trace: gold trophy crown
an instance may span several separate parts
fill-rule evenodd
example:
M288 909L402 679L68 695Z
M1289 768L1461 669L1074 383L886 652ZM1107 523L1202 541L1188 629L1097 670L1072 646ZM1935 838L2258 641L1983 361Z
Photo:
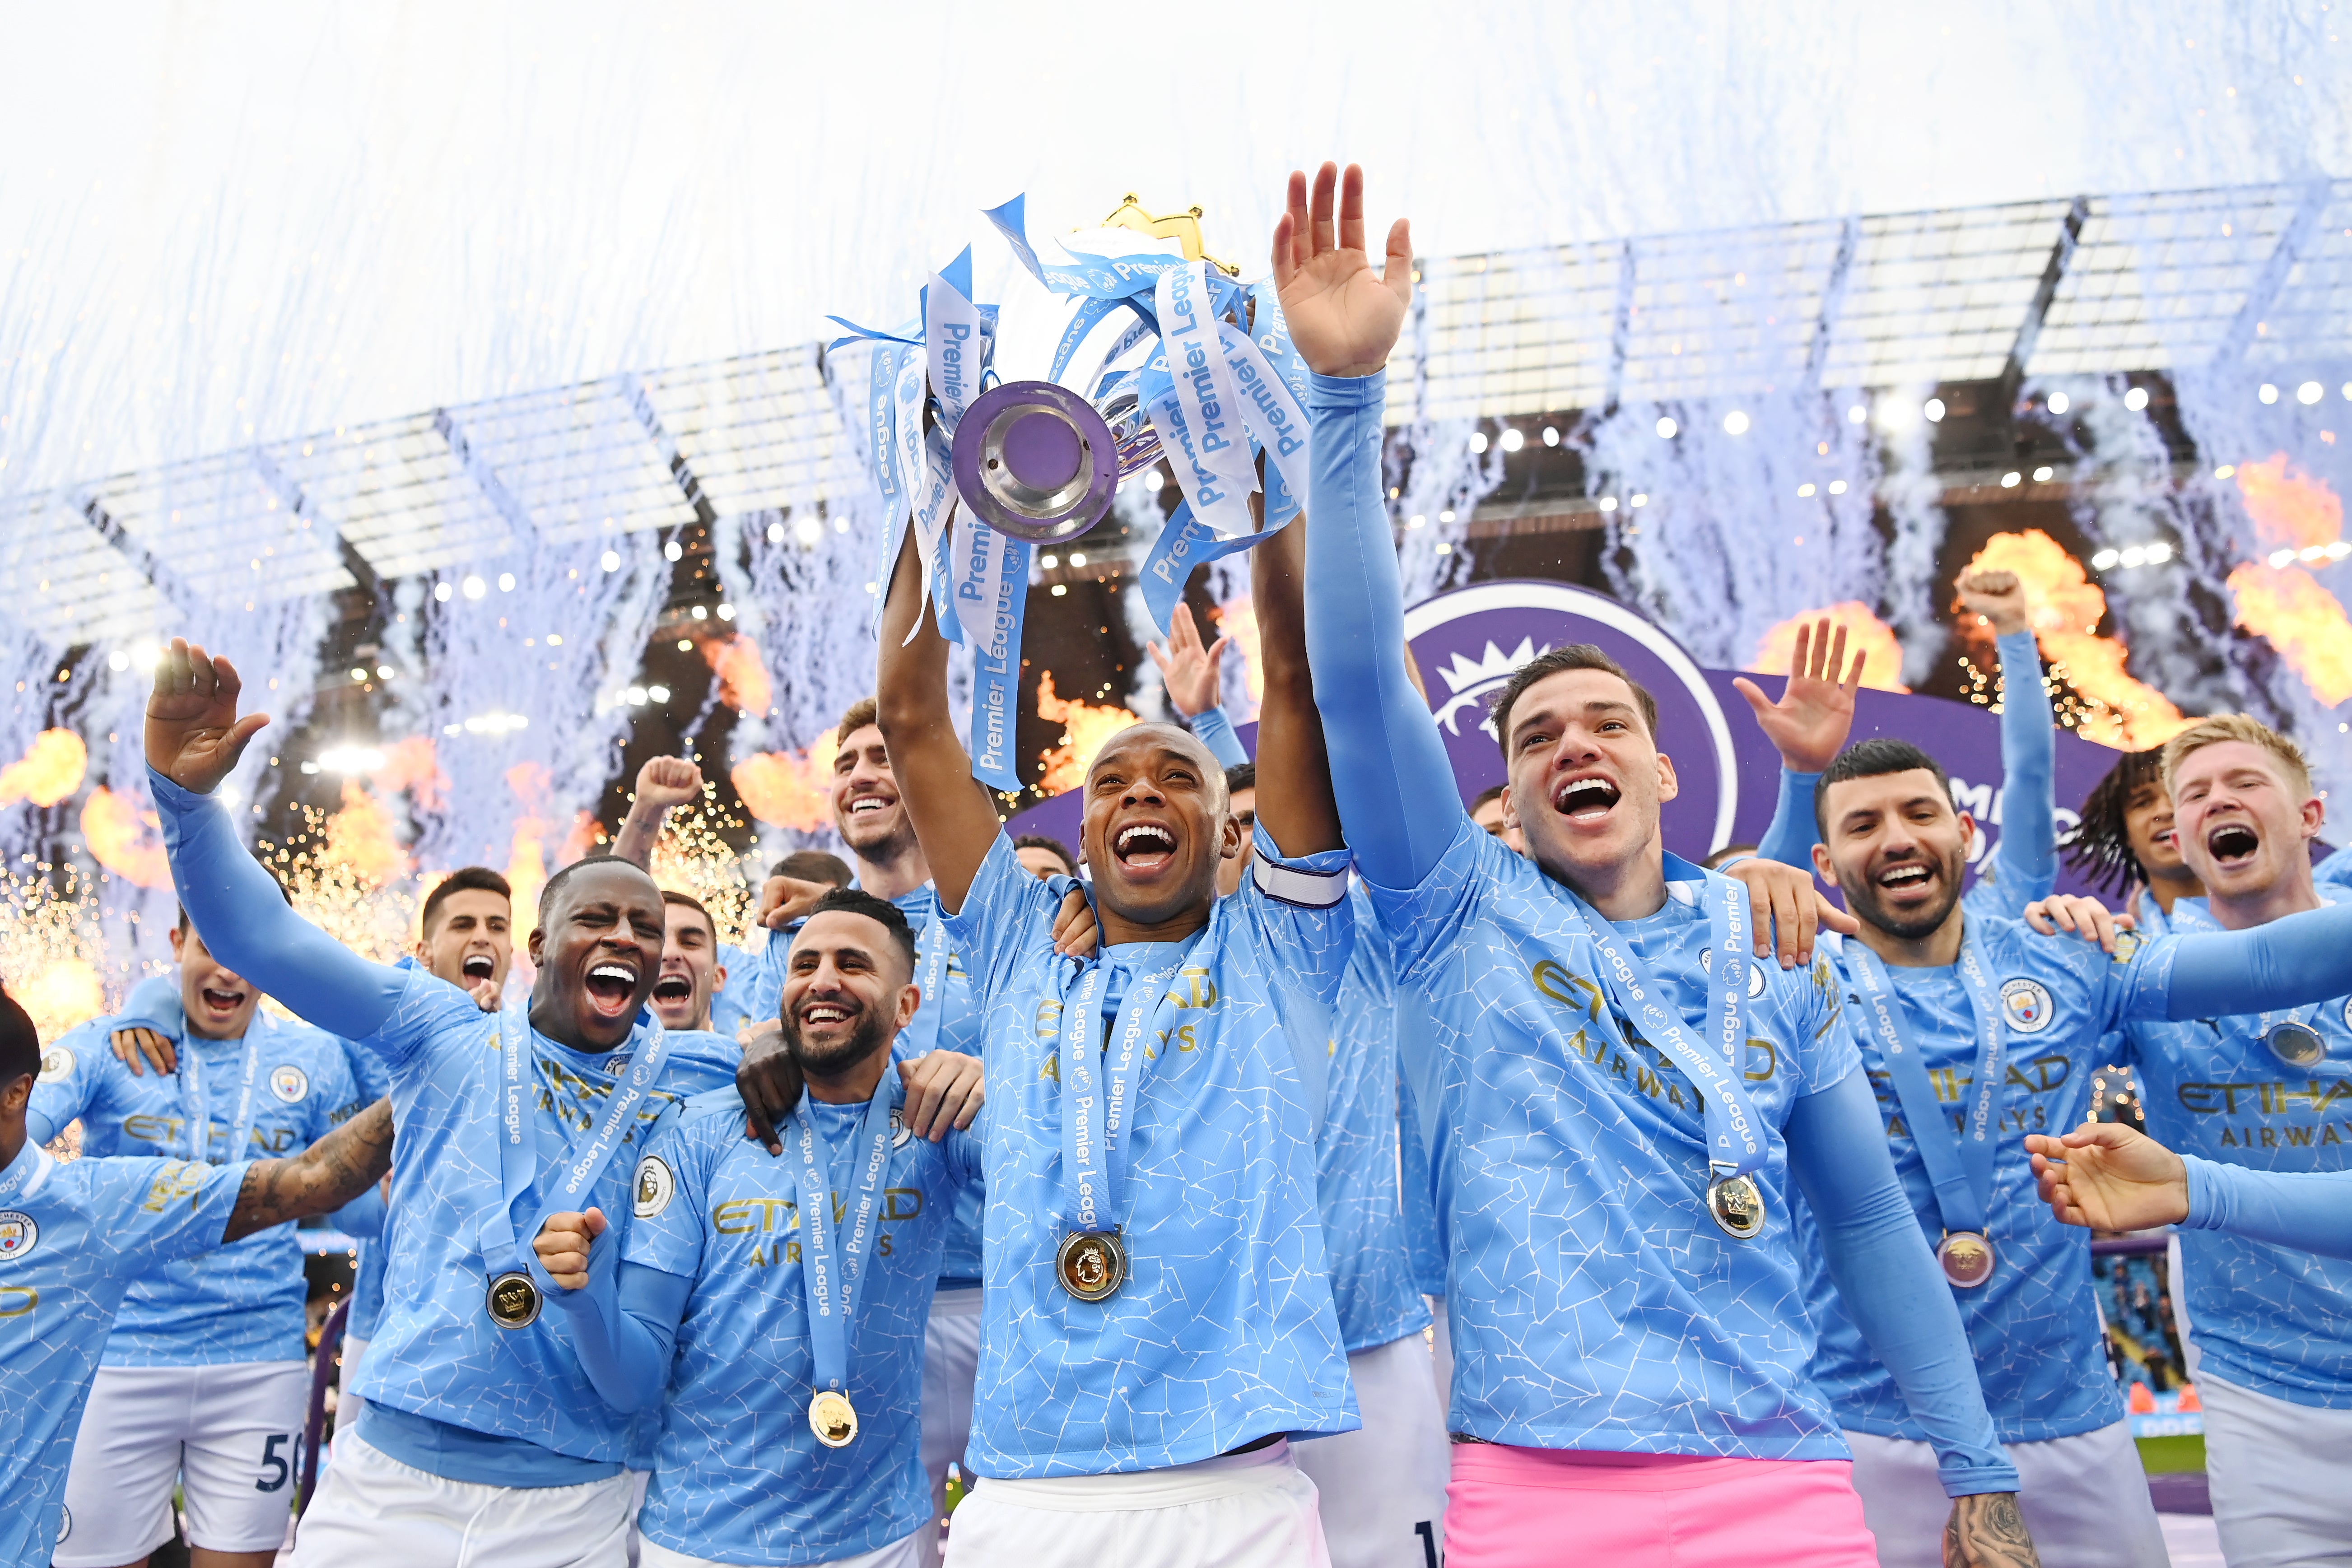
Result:
M1177 239L1182 255L1188 260L1204 260L1230 277L1238 277L1239 267L1206 254L1200 222L1204 209L1196 205L1179 215L1156 216L1141 207L1138 194L1129 193L1098 227L1121 226L1159 238Z

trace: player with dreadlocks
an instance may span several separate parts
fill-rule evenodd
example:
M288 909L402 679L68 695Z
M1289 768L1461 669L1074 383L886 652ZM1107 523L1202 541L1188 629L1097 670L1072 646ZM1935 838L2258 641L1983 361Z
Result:
M2179 899L2202 897L2205 888L2181 857L2174 834L2172 800L2163 783L2161 746L2124 754L2087 795L2081 807L2079 827L2066 851L2068 864L2094 888L2110 895L2120 894L2140 930L2154 935L2169 931L2172 910Z

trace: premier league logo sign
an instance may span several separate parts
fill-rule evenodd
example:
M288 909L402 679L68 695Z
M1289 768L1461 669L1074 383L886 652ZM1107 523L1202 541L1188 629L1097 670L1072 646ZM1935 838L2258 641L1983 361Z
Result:
M1485 583L1424 601L1406 612L1405 633L1425 684L1464 800L1505 779L1504 761L1487 709L1517 668L1551 648L1580 643L1597 645L1650 692L1658 706L1657 746L1674 764L1680 793L1662 808L1663 837L1668 848L1696 858L1729 841L1738 801L1732 734L1724 711L1696 661L1665 633L1615 600L1582 588L1538 580Z
M0 1212L0 1265L11 1264L29 1255L37 1246L39 1233L37 1225L30 1215L20 1211Z

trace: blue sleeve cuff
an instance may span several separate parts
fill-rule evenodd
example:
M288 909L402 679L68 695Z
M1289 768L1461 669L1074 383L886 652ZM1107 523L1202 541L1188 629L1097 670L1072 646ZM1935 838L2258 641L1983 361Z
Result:
M2211 1163L2193 1154L2183 1154L2189 1190L2189 1213L2181 1224L2184 1228L2220 1230L2226 1228L2229 1207L2216 1166Z
M1191 717L1189 721L1193 734L1206 746L1217 763L1228 770L1246 763L1249 759L1239 741L1229 716L1220 705L1214 705Z
M1774 816L1757 850L1759 857L1807 870L1812 869L1811 847L1817 840L1814 801L1822 774L1792 770L1782 765Z
M1381 405L1385 397L1385 368L1362 377L1339 377L1310 373L1308 399L1310 409L1340 411Z

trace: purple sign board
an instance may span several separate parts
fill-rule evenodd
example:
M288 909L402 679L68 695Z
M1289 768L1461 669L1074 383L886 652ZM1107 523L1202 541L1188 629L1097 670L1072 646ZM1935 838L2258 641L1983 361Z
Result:
M1680 794L1661 810L1665 847L1695 860L1727 844L1760 840L1777 803L1780 760L1731 682L1738 672L1703 668L1666 633L1613 598L1580 587L1543 580L1486 582L1427 600L1406 612L1406 635L1426 686L1464 802L1504 779L1503 759L1487 714L1488 705L1519 665L1552 647L1580 642L1598 645L1647 689L1658 703L1660 745L1675 763ZM1999 718L1984 708L1938 698L1865 689L1859 694L1853 740L1885 735L1908 740L1939 759L1950 773L1956 802L1979 824L1979 859L1997 843L2002 812ZM2056 738L2057 824L2062 836L2074 826L2078 805L2120 754L2061 730ZM1013 819L1013 831L1045 833L1076 846L1079 791L1027 808ZM2070 874L2061 876L2060 890L2086 891ZM1243 744L1255 754L1255 726L1242 727ZM1777 694L1779 677L1761 677L1767 694Z

